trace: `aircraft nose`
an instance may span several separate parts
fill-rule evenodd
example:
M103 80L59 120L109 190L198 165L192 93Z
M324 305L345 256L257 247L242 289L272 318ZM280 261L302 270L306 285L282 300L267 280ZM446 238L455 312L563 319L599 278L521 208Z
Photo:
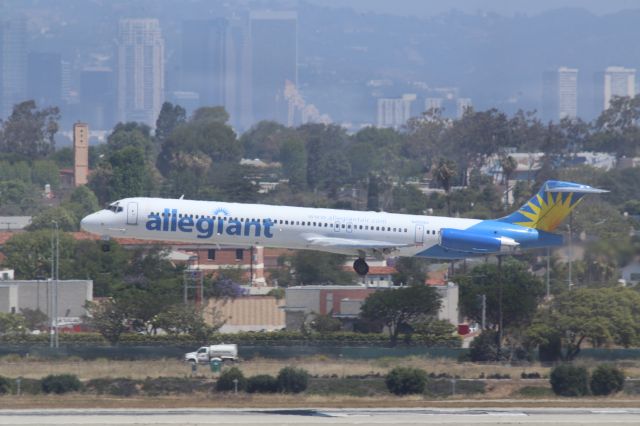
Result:
M94 233L100 233L100 229L101 225L99 215L98 213L93 213L83 218L80 223L81 229L87 232Z

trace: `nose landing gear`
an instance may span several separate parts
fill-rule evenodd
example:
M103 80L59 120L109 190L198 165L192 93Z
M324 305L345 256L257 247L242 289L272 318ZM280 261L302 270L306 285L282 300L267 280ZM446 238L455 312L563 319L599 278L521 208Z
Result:
M363 276L367 275L369 271L369 267L365 260L363 258L359 258L354 261L353 268L358 275Z

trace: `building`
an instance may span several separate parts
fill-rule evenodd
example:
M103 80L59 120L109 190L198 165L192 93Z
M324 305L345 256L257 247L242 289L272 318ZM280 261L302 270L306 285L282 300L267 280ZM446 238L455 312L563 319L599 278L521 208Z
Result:
M253 122L264 120L273 120L286 124L288 115L288 103L284 96L285 88L287 81L298 87L298 74L297 70L298 58L297 25L297 13L290 11L251 11L249 16L250 26L250 42L252 118Z
M543 73L543 99L542 112L544 120L549 120L558 121L564 118L568 118L573 119L577 117L578 111L578 69L565 67L561 67L556 70Z
M20 313L21 309L38 309L50 317L51 311L49 300L51 289L51 282L47 280L1 280L0 285L0 312L7 313ZM93 280L58 280L58 301L57 318L79 318L87 314L85 307L86 301L93 301Z
M381 98L377 100L377 127L385 128L389 127L397 129L405 125L411 116L411 107L416 98L416 94L405 94L400 98Z
M120 21L117 54L118 69L117 74L117 120L122 122L133 121L145 123L154 129L164 98L164 44L158 19L125 19Z
M221 300L210 299L208 303L208 309L205 310L205 320L210 324L214 323L211 317L212 307L221 315L218 319L222 319L226 322L219 331L225 333L230 333L244 331L273 331L285 328L285 314L283 308L285 301L268 296L246 296L225 301Z
M298 286L285 288L285 322L287 330L300 330L309 317L316 314L323 315L330 315L343 319L354 319L358 317L361 305L368 296L377 290L363 286L345 286L337 285L319 286L312 285L308 286Z
M634 97L636 93L635 85L636 69L620 67L621 66L612 66L606 68L604 74L604 98L603 109L605 110L609 108L611 99L615 96L624 97Z
M89 154L89 126L85 123L75 123L73 129L73 140L74 162L74 186L86 185L88 182L89 166L88 152Z
M105 130L110 129L114 126L115 121L114 77L113 72L110 68L102 67L90 67L82 70L80 74L80 87L79 100L81 108L79 109L77 117L88 124L93 129Z
M250 25L248 17L242 17L234 16L228 20L228 27L226 53L226 83L225 106L230 116L230 122L232 126L240 131L248 130L253 123L252 108L252 81Z
M462 118L468 108L469 109L473 107L471 98L458 98L456 101L456 116L458 119Z
M62 62L61 55L57 53L50 53L32 52L28 54L27 77L27 98L35 101L38 107L43 107L60 106L62 101Z
M359 316L362 304L369 295L376 291L384 291L377 288L358 285L354 286L345 286L335 285L321 286L298 286L285 288L285 303L284 307L286 328L290 330L299 330L309 317L316 314L323 315L329 315L342 320L346 328L350 327ZM442 299L441 308L437 315L438 320L445 320L457 325L459 321L458 298L459 294L458 286L454 283L443 281L428 283L438 291ZM400 286L386 291L394 291Z
M4 119L11 115L14 105L27 100L27 34L26 19L22 18L3 21L0 17L0 119Z
M191 20L182 22L181 67L181 80L180 87L182 91L197 93L200 106L220 106L225 105L225 92L227 65L227 37L228 27L226 19L219 18L211 20Z

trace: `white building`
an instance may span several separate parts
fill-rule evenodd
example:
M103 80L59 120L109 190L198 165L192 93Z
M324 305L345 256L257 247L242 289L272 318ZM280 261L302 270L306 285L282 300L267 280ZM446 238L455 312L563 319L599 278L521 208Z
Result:
M51 282L47 280L10 280L0 280L0 312L7 313L20 313L21 309L27 308L41 311L49 316L51 308L50 300L51 288ZM93 280L59 280L58 285L58 291L57 316L61 318L79 318L86 314L85 303L93 300Z
M456 101L456 114L457 118L462 118L464 114L467 109L472 108L472 103L471 98L458 98Z
M405 125L408 120L411 116L411 105L416 99L416 94L405 94L400 98L379 98L377 104L377 127L385 128L390 127L397 129Z
M543 74L543 98L542 111L545 120L560 120L564 118L568 118L573 119L577 117L578 77L578 68L559 67L557 70L547 71Z
M603 106L605 110L609 108L611 99L615 96L626 97L634 97L636 94L635 83L636 69L616 66L612 66L607 68L606 69L604 75L604 104Z
M558 119L568 118L573 119L577 117L578 93L578 69L575 68L561 67L558 70Z
M158 19L125 19L120 21L119 28L118 53L117 118L120 122L132 121L141 122L154 127L164 99L164 45Z

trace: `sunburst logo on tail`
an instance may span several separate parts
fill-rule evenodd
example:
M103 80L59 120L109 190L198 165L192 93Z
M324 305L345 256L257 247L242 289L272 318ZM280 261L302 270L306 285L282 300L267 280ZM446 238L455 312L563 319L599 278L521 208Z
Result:
M583 194L569 193L553 193L542 190L522 207L518 212L524 220L514 222L515 224L550 232L556 229L560 224L583 198Z
M554 181L547 181L542 187L536 195L535 195L517 211L498 220L505 222L549 232L553 232L587 194L598 194L608 192L608 191L594 188L589 186L570 182Z

